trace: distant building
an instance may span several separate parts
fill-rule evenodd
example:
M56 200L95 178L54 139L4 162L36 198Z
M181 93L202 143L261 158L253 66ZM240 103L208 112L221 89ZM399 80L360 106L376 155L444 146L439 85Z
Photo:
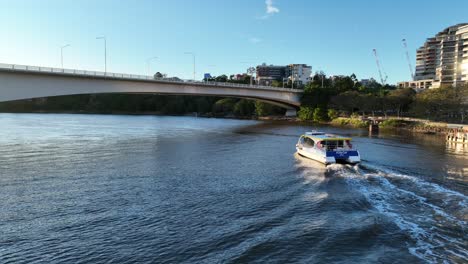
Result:
M304 85L310 82L311 80L312 71L312 67L305 64L291 64L286 67L286 71L285 72L286 76L289 80L299 84Z
M421 87L418 89L437 88L443 85L451 85L455 86L464 84L468 82L468 23L464 23L449 27L440 32L434 37L427 39L423 46L417 50L416 61L416 68L415 77L413 81L397 83L399 87Z
M371 79L361 79L359 82L362 86L367 87L376 87L379 83L373 78L369 78Z
M246 78L250 78L250 75L245 74L245 73L241 74L235 74L230 76L230 79L233 80L238 81L242 81L246 79Z
M256 67L256 71L257 81L259 85L264 85L268 86L271 85L273 81L283 81L283 79L287 77L286 74L286 66L282 66L266 65L265 63Z
M415 90L416 91L421 91L427 89L433 88L433 79L429 79L427 80L410 81L404 82L399 82L398 84L398 88L411 88Z

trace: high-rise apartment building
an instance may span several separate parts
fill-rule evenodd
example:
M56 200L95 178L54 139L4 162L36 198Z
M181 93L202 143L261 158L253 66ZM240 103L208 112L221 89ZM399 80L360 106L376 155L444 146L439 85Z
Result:
M449 27L440 32L434 37L427 39L423 46L417 50L415 79L411 82L405 82L399 83L399 87L410 87L423 89L428 88L437 88L443 85L451 85L456 86L468 83L468 23L464 23Z

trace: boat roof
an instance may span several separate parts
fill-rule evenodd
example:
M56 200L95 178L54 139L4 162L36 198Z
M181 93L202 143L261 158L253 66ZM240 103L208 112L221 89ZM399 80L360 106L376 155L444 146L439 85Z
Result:
M312 132L307 132L302 136L307 137L313 139L314 141L318 141L331 140L329 141L338 140L352 140L352 138L348 137L343 137L338 135L332 134L327 134L323 132L320 132L314 131Z

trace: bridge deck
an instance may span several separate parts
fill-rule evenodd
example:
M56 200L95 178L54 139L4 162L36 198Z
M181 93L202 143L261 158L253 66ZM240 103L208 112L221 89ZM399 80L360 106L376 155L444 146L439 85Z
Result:
M184 84L200 86L235 88L247 88L272 91L280 91L296 93L303 93L304 90L287 88L282 88L267 86L253 85L222 82L210 82L173 78L163 78L155 79L153 76L116 73L70 69L55 68L49 67L8 64L0 63L0 71L16 72L21 73L21 72L34 73L44 75L52 75L67 76L103 79L130 81L138 81L159 83L180 84Z

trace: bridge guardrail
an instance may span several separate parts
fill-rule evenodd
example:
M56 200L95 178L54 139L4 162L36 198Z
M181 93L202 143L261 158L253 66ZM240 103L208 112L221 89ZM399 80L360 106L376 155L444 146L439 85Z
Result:
M301 93L304 90L285 88L280 88L268 86L255 85L221 82L213 82L181 79L176 77L170 78L155 78L151 76L143 75L129 74L82 70L37 66L0 63L0 69L16 71L41 72L53 73L58 75L62 74L69 75L86 76L107 77L121 79L144 80L158 82L181 83L201 85L212 86L239 87L237 88L252 88L256 89L273 90L295 92Z

